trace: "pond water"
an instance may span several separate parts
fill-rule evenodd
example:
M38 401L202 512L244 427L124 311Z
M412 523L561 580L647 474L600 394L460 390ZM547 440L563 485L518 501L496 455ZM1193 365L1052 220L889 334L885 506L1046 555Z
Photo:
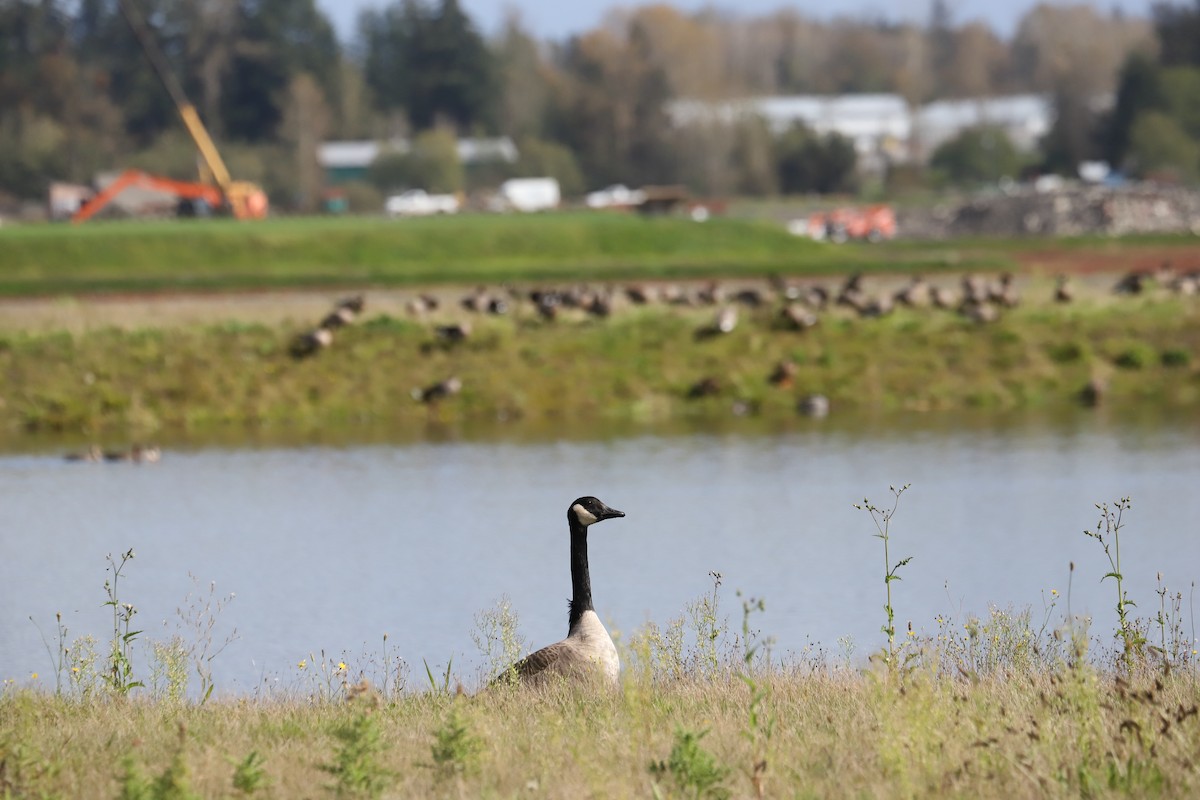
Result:
M453 660L454 671L472 686L484 660L472 640L476 614L508 596L529 645L547 644L565 635L569 581L565 511L576 495L593 494L629 515L591 529L590 556L596 605L603 620L626 635L650 619L663 625L711 587L710 570L723 575L720 596L732 630L741 627L736 589L767 601L758 624L784 654L820 644L836 654L840 637L853 637L860 655L883 644L883 553L871 519L853 503L890 503L889 485L911 484L892 522L892 559L913 556L893 588L898 627L932 631L937 614L986 613L989 605L1041 608L1052 588L1066 594L1069 562L1074 562L1073 611L1094 614L1096 631L1112 631L1114 586L1100 578L1109 568L1098 545L1081 533L1098 522L1094 503L1132 496L1121 552L1129 592L1147 617L1157 610L1156 573L1183 597L1187 617L1192 582L1200 575L1200 424L1176 419L1134 424L1083 414L1051 422L1021 418L944 424L931 418L895 419L876 425L818 423L785 431L735 430L713 435L640 435L594 441L452 441L433 443L169 448L159 465L67 463L59 451L0 454L0 677L53 686L53 670L36 623L54 646L56 611L73 638L89 632L103 642L111 628L111 610L104 607L105 555L135 549L119 583L120 600L136 604L143 641L164 640L182 629L177 609L206 596L235 594L218 616L213 635L216 646L236 627L238 638L212 661L219 693L252 693L266 682L297 680L297 663L313 655L356 663L386 650L404 657L415 680ZM137 668L145 670L148 656L137 650Z

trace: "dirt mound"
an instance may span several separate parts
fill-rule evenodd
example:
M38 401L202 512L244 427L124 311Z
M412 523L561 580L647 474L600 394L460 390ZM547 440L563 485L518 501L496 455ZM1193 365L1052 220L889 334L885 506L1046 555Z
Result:
M1097 234L1113 235L1192 232L1200 235L1200 193L1183 188L1152 185L1135 185L1120 187L1088 186L1080 185L1040 191L1030 186L978 195L957 204L942 204L930 209L914 209L899 214L898 227L901 236L908 238L943 239L964 236L1067 236Z

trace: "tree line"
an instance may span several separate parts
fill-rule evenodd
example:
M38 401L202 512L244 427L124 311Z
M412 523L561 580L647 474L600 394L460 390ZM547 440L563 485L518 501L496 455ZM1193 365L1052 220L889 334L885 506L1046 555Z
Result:
M399 184L466 189L517 174L553 174L569 194L613 183L681 183L713 195L855 191L855 148L836 135L821 136L799 126L779 134L754 118L676 126L667 112L673 99L712 101L773 94L898 93L912 106L940 98L970 98L1034 92L1053 96L1057 121L1037 154L1018 154L994 131L973 131L942 148L927 171L897 168L884 189L917 183L991 180L1026 169L1069 171L1082 159L1103 158L1127 172L1193 182L1200 173L1200 2L1156 4L1149 20L1100 12L1090 6L1039 5L1023 16L1009 41L979 23L958 24L946 0L932 0L928 19L918 25L858 17L819 21L788 9L756 17L710 10L689 14L660 3L611 12L598 27L562 41L539 40L514 13L493 36L485 37L457 0L392 0L362 13L351 41L341 42L314 0L133 0L236 176L264 184L277 208L312 210L320 203L323 175L315 159L322 140L410 138L413 152L381 159L351 197L365 208ZM42 198L50 180L89 182L97 172L131 165L186 180L196 175L195 153L170 98L154 75L115 0L0 0L0 199ZM455 136L508 135L518 143L520 162L462 167L453 153Z

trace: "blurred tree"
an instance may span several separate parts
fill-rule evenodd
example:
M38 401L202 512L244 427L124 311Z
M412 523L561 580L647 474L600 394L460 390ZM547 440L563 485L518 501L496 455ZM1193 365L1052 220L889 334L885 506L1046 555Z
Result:
M951 61L937 78L940 96L954 98L975 98L999 95L1010 91L1010 66L1008 49L992 30L982 23L971 23L955 32Z
M1005 177L1018 178L1023 165L1022 158L1003 129L986 126L967 130L939 146L931 157L930 166L952 184L966 185L996 182Z
M1129 153L1129 162L1134 173L1142 177L1165 178L1181 182L1192 182L1200 178L1200 140L1188 135L1175 119L1159 111L1148 111L1138 116L1131 131Z
M497 110L498 129L503 133L515 138L543 136L550 90L545 66L537 42L523 27L520 17L514 10L506 15L503 31L495 45L495 57L501 94Z
M824 93L884 92L896 89L895 57L888 49L888 35L878 28L844 22L836 22L828 33L832 40L832 53L822 69L824 77L817 90Z
M1055 118L1050 130L1040 144L1043 155L1043 169L1065 175L1075 176L1080 162L1097 158L1102 155L1103 124L1090 95L1084 92L1071 80L1070 76L1065 76L1052 94Z
M1115 90L1117 75L1128 52L1153 47L1153 35L1148 20L1115 16L1104 17L1092 6L1082 4L1061 6L1041 3L1022 16L1011 45L1012 57L1017 85L1025 91L1054 92L1064 90L1089 94L1107 93Z
M755 196L774 195L778 190L778 170L771 132L765 121L757 116L736 124L730 160L736 173L734 192Z
M291 147L295 178L291 206L297 210L308 212L316 211L320 207L321 191L324 184L324 175L318 159L318 146L324 138L329 127L329 114L322 91L315 79L305 72L293 78L288 89L288 99L282 126L283 141Z
M563 80L556 82L552 118L554 136L576 152L589 185L602 186L617 183L636 185L674 180L675 155L669 143L670 125L665 106L671 96L666 76L648 58L646 39L636 24L621 36L605 31L596 31L568 42L562 59Z
M518 140L519 160L512 171L514 175L530 177L553 177L559 182L561 193L568 196L584 194L586 187L582 172L574 155L570 149L560 144L529 137Z
M776 148L780 191L786 194L811 193L825 194L854 191L857 158L852 142L836 133L819 136L805 126L798 124L793 126L776 141Z
M222 97L221 112L227 136L248 141L266 141L273 138L289 104L293 81L301 74L308 75L314 89L321 93L321 101L336 96L340 89L340 52L333 26L312 0L242 0L238 12L238 39L229 71L237 80L230 80Z
M1175 3L1164 0L1153 4L1152 9L1155 30L1161 47L1161 63L1165 66L1200 66L1200 0L1193 0L1190 6L1186 3Z
M957 66L959 51L959 39L953 24L953 12L948 0L932 0L930 4L930 13L928 31L928 60L931 77L931 95L937 97L952 96L955 83L954 71Z
M415 0L399 0L381 11L367 11L359 19L359 33L365 54L364 67L367 83L375 94L378 106L383 110L404 110L415 129L422 130L441 123L452 124L461 132L494 127L496 83L492 57L470 19L462 10L457 0L441 0L435 9Z
M1165 105L1162 91L1159 67L1149 55L1143 52L1134 52L1126 60L1120 73L1114 108L1108 117L1102 134L1104 155L1113 166L1122 166L1128 152L1133 125L1139 115L1147 110L1162 109Z
M420 188L432 193L458 192L464 188L464 170L457 152L457 138L452 130L444 128L425 130L415 138L407 152L386 151L380 154L369 168L368 177L370 183L382 191L389 192L411 188Z

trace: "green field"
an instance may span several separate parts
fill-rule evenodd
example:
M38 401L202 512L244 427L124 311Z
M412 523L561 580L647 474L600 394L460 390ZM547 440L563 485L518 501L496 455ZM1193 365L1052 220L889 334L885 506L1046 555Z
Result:
M924 271L1016 268L1023 255L1048 248L1046 240L827 245L794 238L779 223L717 218L701 224L682 219L609 214L560 213L543 215L466 215L428 219L328 218L277 219L246 224L227 220L91 223L79 226L43 225L0 228L0 295L48 295L96 292L339 286L397 286L436 283L493 283L524 280L577 280L789 274L833 274L854 270ZM1196 253L1195 237L1118 240L1100 239L1053 243L1055 249L1105 252L1109 257L1149 246Z

